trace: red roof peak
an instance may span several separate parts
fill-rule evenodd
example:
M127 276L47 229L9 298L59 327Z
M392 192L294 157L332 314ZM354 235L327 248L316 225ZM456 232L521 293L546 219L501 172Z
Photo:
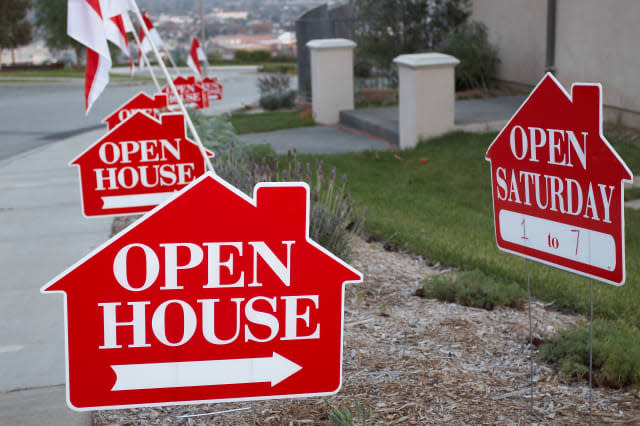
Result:
M597 155L599 161L607 161L613 169L617 170L617 176L626 181L634 177L624 162L611 146L602 133L602 86L598 83L574 83L571 88L571 93L567 92L557 79L550 73L546 73L527 98L494 140L488 149L485 157L489 162L495 155L496 150L508 149L511 134L514 127L519 126L518 130L525 133L529 131L540 132L572 132L572 136L587 133L591 139L596 138L588 152L588 155ZM595 148L599 143L603 144L601 148Z

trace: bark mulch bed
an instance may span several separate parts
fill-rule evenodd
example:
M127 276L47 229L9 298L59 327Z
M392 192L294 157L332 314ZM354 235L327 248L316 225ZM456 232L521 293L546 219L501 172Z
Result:
M537 423L566 424L589 422L588 387L586 381L561 377L554 368L535 362L534 407L540 419L529 414L530 377L528 312L502 308L488 311L416 297L415 293L426 275L446 272L422 258L403 253L386 251L379 243L368 243L361 239L354 239L352 264L363 273L365 278L362 284L349 286L346 292L344 337L343 386L339 393L325 400L335 407L353 407L355 401L371 408L373 421L387 424L526 424ZM223 403L94 412L93 425L210 425L253 424L252 409L227 413L194 417L178 417L251 407L252 403ZM253 403L257 425L329 424L327 404L323 398L262 401ZM640 424L640 390L635 387L621 390L597 388L593 391L593 409L594 423ZM535 340L540 341L554 334L558 329L586 322L585 318L567 315L551 310L542 302L535 302L533 308Z

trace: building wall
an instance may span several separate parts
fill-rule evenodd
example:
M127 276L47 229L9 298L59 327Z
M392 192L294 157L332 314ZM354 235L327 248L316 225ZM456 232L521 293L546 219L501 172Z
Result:
M499 67L498 77L503 80L531 85L536 83L544 73L546 49L546 0L473 0L472 20L483 22L488 28L490 42L498 48L501 63Z
M604 103L607 107L606 118L621 121L626 124L640 127L640 84L636 84L640 73L640 24L640 0L557 0L555 74L568 91L573 82L600 82L603 86ZM473 0L472 19L483 22L488 27L490 41L498 47L501 61L499 78L503 80L532 85L541 78L545 70L546 46L546 24L547 0Z

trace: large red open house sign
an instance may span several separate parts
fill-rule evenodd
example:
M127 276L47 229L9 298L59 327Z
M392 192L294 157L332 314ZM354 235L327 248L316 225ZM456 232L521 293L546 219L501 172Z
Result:
M179 113L161 114L158 120L144 112L137 111L111 130L103 137L69 163L79 167L83 212L85 216L121 215L147 212L204 173L206 165L202 152L196 143L186 137L184 116ZM212 156L211 152L206 151L207 155Z
M575 83L569 95L551 74L546 74L514 116L489 147L486 157L491 163L492 191L496 238L499 249L616 285L624 284L625 278L624 217L624 182L631 182L633 178L630 170L604 137L602 131L602 89L599 84Z
M325 395L337 392L341 385L344 284L361 281L361 274L308 238L309 189L306 184L286 183L259 184L252 199L209 172L84 258L42 288L43 293L61 292L64 296L66 321L67 403L76 410Z

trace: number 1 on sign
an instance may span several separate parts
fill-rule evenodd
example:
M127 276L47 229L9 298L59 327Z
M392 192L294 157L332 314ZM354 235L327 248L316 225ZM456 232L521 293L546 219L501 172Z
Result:
M524 216L523 215L521 223L523 230L523 234L521 238L521 239L526 240L528 240L528 237L526 235L526 225Z

